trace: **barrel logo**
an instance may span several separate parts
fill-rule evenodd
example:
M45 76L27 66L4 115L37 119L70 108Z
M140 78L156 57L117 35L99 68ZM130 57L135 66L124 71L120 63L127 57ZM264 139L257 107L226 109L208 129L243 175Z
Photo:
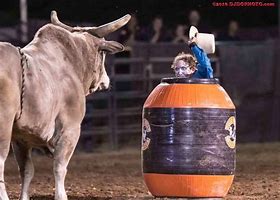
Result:
M148 120L144 118L143 117L142 128L142 151L144 151L144 150L148 149L151 139L148 137L148 133L152 132L151 131L150 125Z
M234 149L236 145L236 121L234 116L231 116L227 121L225 125L225 130L229 131L228 132L228 134L225 138L225 141L228 147L232 149Z

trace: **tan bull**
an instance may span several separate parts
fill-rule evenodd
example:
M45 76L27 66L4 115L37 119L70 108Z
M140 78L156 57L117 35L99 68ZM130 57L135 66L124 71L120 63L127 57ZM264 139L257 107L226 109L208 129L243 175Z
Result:
M55 10L51 14L51 23L44 26L37 32L33 40L21 50L8 43L0 43L0 200L8 200L4 179L4 165L11 143L19 168L22 182L20 200L29 200L28 190L34 171L31 155L32 148L41 148L54 157L53 169L55 180L55 200L66 200L67 196L64 187L64 182L67 170L67 166L75 148L80 135L81 122L85 114L85 96L92 92L109 87L109 81L104 64L106 52L115 53L124 50L123 46L117 42L104 40L104 36L120 28L129 21L131 16L127 15L113 22L97 27L71 27L59 22Z

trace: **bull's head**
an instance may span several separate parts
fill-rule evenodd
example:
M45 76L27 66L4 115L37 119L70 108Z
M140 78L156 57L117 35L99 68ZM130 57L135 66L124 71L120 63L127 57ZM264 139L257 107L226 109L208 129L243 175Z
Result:
M96 54L91 56L95 57L95 59L91 59L95 62L90 64L95 66L91 69L93 69L92 74L93 72L93 79L90 84L89 93L91 93L97 90L108 89L110 81L106 71L104 63L105 61L105 56L107 52L113 54L124 50L124 46L118 42L112 41L107 41L103 38L107 35L117 30L123 26L129 21L131 17L130 15L126 15L119 19L101 26L95 27L72 27L65 24L59 21L56 11L51 11L51 22L55 25L67 30L70 32L78 34L83 34L83 37L86 37L92 44L93 52Z

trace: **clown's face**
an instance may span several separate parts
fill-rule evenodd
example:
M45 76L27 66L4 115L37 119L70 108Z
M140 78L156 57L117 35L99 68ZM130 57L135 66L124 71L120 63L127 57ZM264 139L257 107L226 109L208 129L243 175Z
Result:
M186 78L190 78L191 76L196 70L195 68L190 66L189 64L182 60L179 60L176 64L174 70L176 78L177 77Z

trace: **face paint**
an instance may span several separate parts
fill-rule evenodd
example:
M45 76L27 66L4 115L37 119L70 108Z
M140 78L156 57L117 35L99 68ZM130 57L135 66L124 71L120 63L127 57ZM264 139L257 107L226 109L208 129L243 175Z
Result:
M179 60L176 65L174 69L175 75L177 77L182 77L187 78L191 77L191 75L196 71L193 68L183 61L181 60Z

